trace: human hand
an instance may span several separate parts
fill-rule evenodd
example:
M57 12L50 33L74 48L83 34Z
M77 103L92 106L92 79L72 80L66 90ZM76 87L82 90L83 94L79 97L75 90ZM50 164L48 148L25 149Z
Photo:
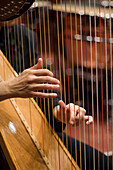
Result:
M46 93L39 91L42 90L51 90L55 89L55 90L59 89L60 85L60 81L53 77L53 73L47 69L41 69L42 65L42 61L41 57L38 61L38 63L34 66L30 68L25 70L17 77L12 79L5 82L4 81L6 89L7 87L7 93L8 91L9 98L16 97L20 97L24 98L31 97L48 98L52 98L57 97L57 94L55 93Z
M57 118L58 120L63 122L64 123L68 123L72 125L76 124L76 125L80 124L78 123L84 120L86 121L86 125L91 124L93 122L93 118L92 116L84 115L86 114L86 110L81 107L77 106L79 105L73 105L75 104L71 103L67 105L65 105L65 104L61 99L59 102L59 109L57 111Z

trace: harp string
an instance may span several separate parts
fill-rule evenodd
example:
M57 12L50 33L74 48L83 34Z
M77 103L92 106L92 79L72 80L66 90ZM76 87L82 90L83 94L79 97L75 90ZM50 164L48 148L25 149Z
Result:
M67 91L68 95L67 93L68 97L68 103L70 103L70 85L69 81L70 83L69 72L69 55L68 46L67 37L68 39L67 32L67 11L66 4L67 6L66 1L66 0L65 1L65 26L66 40L66 49L67 61L66 65L67 63L67 77L68 89L68 93ZM71 131L71 125L69 126L70 136L70 146L71 160L72 158L72 144ZM70 107L69 105L69 109L70 111ZM71 167L72 169L72 166Z
M28 40L29 53L30 64L30 68L32 66L31 55L31 48L30 41L31 39L30 34L30 30L29 17L28 10L27 12L27 18L28 30L28 38L29 42Z
M50 32L49 25L50 27L49 20L49 15L48 4L48 0L47 1L47 5L46 9L47 11L45 17L47 17L47 21L46 22L47 26L46 29L47 27L46 33L47 37L46 40L48 45L47 48L47 53L46 66L49 70L50 68L50 71L52 71L51 68L51 62L50 64L51 60L51 54L50 41ZM50 126L50 107L49 107L48 107L48 111L49 123L49 128ZM47 99L48 101L47 102L48 106L50 105L49 99ZM46 91L49 92L49 90ZM52 158L53 157L49 158L52 159ZM48 67L49 64L49 69ZM48 61L49 59L49 63Z
M17 42L16 37L16 27L15 29L16 25L14 23L14 43L15 41L14 45L15 44L14 48L17 49L18 49L17 46L16 40ZM19 71L18 64L17 54L17 50L15 50L14 57L15 55L16 65L15 67L18 74Z
M83 43L84 47L85 51L84 50L83 56L83 58L85 54L86 69L85 67L86 73L85 73L87 76L88 78L88 74L87 59L87 41L85 41L84 45ZM86 38L87 34L86 19L86 3L84 0L84 16L85 14L84 19L84 23L85 21L84 26L86 28L81 27L83 28L83 33L85 36ZM86 88L87 93L86 91L87 96L86 94L87 100L87 113L89 116L89 107L88 92L88 80L86 80L87 86L86 84L87 88L86 86L87 90ZM84 157L85 161L85 169L86 167L86 148L84 145L84 155L85 159ZM82 66L82 82L84 78L83 75L84 71ZM88 145L89 143L89 126L88 128ZM84 135L86 131L85 130L85 121L84 124ZM84 57L83 60L84 62ZM82 19L81 21L83 21ZM89 154L88 156L90 156ZM85 136L84 137L85 139ZM90 165L89 166L90 168Z
M42 11L43 14L42 14L42 19L43 21L42 22L43 23L43 34L44 34L44 52L43 55L41 56L43 60L43 62L45 60L47 61L47 46L46 46L45 11L44 11L44 2L42 4L43 4ZM45 114L45 116L48 116L46 115L46 103L45 103L45 99L44 99L44 114ZM44 141L44 139L42 139L43 140L43 151L45 149L45 143L46 141ZM47 68L47 62L46 62L46 68ZM46 125L44 121L44 125L46 127ZM40 100L40 104L41 104L41 100ZM41 105L41 108L42 108L42 105ZM43 55L45 56L43 57ZM51 122L49 121L49 123ZM44 92L44 89L43 92ZM42 68L44 67L44 66ZM43 136L42 137L43 138ZM41 28L42 29L42 28ZM46 134L45 135L46 135ZM47 136L46 137L47 137Z
M49 15L48 4L48 0L47 1L47 27L48 33L47 31L48 35L48 38L47 36L48 42L48 53L49 55L47 60L46 61L46 62L48 65L47 61L49 58L50 62L49 60L49 65L50 69L49 67L50 71L52 71L51 68L51 53L50 40L50 31L49 26L50 28ZM49 119L49 126L50 124L50 108L48 107ZM48 106L51 105L49 103L50 103L48 98ZM49 66L47 66L47 67L48 67ZM52 108L52 110L53 110L53 109Z
M35 15L35 25L36 39L36 45L37 57L38 60L38 48L40 52L40 57L42 57L42 45L41 32L41 27L40 14L40 7L38 8L38 12L39 26L39 30L40 34L39 38L38 38L37 29L38 31L37 24L37 16L36 5L34 1ZM39 102L37 97L36 96L36 101L39 106ZM38 39L40 40L39 45L40 43L40 48L38 45ZM42 125L42 130L43 132L43 123ZM43 140L43 135L42 138ZM39 4L39 1L38 2ZM43 67L43 66L42 65L42 67ZM44 133L42 133L42 134L43 134Z
M31 24L30 22L31 26L31 28L32 34L31 32L32 36L32 40L33 50L32 48L33 52L32 56L33 55L32 63L33 61L32 65L35 65L36 63L35 49L35 46L37 46L37 61L38 59L38 45L37 45L33 43L38 43L34 41L34 34L33 34L34 32L33 28L34 30L33 23L33 10L31 6L30 10L30 14ZM34 134L36 134L36 129L36 128L32 130L34 130ZM42 136L43 134L43 124L42 126ZM36 124L34 120L33 124ZM36 26L37 28L37 24L35 24ZM38 31L36 30L34 31L36 32ZM36 127L35 125L34 127ZM36 19L35 20L36 22ZM37 102L37 104L38 104L38 103ZM31 116L31 118L32 118L32 117ZM31 121L32 123L32 120Z
M12 37L12 28L11 27L12 25L11 24L9 25L11 32L11 38L10 36L11 40L11 47L12 55L11 53L12 61L12 65L14 69L14 59L13 50Z
M6 38L6 23L4 21L4 33L5 37L4 35L5 39L5 53L6 51L5 55L7 56L7 51ZM4 67L4 80L6 80L5 75L5 65L3 61Z
M37 54L37 58L38 60L38 55L39 47L38 42L38 38L37 29L38 31L37 26L37 14L35 2L34 1L35 13L35 19L34 23L35 21L35 25L36 39L36 48ZM40 16L38 17L39 19L40 22ZM40 11L40 6L39 9L38 11ZM42 58L42 55L41 56Z
M11 25L12 27L11 23L7 22L7 29L8 33L7 31L8 36L8 40L9 54L9 58L10 64L11 62L14 69L14 64L13 51L12 38L12 30ZM10 33L11 31L11 35Z
M39 17L39 23L40 37L40 41L41 45L40 43L41 55L42 60L43 58L43 53L44 55L48 54L46 52L46 40L44 39L45 50L45 54L42 52L42 34L41 36L42 31L41 33L42 27L41 22L40 9L40 5L38 9ZM46 135L45 133L44 135L44 128L42 127L46 126L45 121L43 122L42 118L41 120L42 130L42 147L44 151L45 147L45 142L47 141L44 141L43 135L47 136ZM43 108L44 107L44 113L46 117L46 108L45 99L43 99L44 103L44 106L43 107L42 104L41 99L40 100L40 106L42 110L42 106ZM44 3L43 5L43 9L42 7L43 14L42 18L44 27L43 29L45 30L45 26L44 23L45 23L44 16L45 18L44 14L45 16L44 11ZM37 19L36 15L37 17L36 9L35 7L35 22ZM37 39L37 51L38 49L38 38ZM45 39L45 31L44 33L44 37ZM38 34L36 34L37 38L38 36ZM44 68L43 64L42 67L43 68ZM37 53L38 55L38 50ZM36 31L37 33L37 30ZM44 90L43 91L44 93Z
M94 92L93 87L93 70L92 55L92 41L90 41L90 49L91 63L91 85L92 99L92 113L91 114L94 119L94 101L93 103L94 99L94 95L93 97ZM95 154L94 147L95 149L94 141L95 137L94 139L94 121L93 124L93 166L95 170ZM90 37L92 37L92 28L91 27L92 23L91 19L91 15L89 15L89 24L91 25L89 25L90 29ZM89 1L89 14L91 13L91 4L90 0Z
M86 63L86 74L88 78L88 56L87 52L88 54L87 47L88 49L87 45L87 41L85 41L84 46L85 46L85 50L86 60L85 59ZM85 26L84 33L86 38L87 36L87 25L86 20L87 22L86 17L86 13L87 15L86 10L87 6L86 5L86 1L84 1L84 9L85 19L85 23L84 28ZM87 93L86 91L87 103L87 113L89 116L89 100L88 87L89 86L88 79L86 81L87 90L86 88ZM88 127L88 145L90 145L90 133L89 124ZM90 152L88 152L88 156L90 159ZM90 168L90 160L89 162L89 170Z
M78 102L78 106L80 106L80 96L79 89L80 91L79 86L80 86L79 77L79 65L78 50L78 41L76 38L76 44L75 45L76 49L76 53L77 65L77 88L78 96L77 94L78 99L77 97ZM82 157L81 153L82 155L81 148L81 131L80 118L79 120L79 141L80 155L80 166L81 170L83 165L82 164ZM75 3L75 35L77 35L78 31L77 26L78 22L77 24L77 19L76 4L76 0L74 1ZM80 113L80 109L79 107L79 111Z
M63 87L64 93L64 101L66 104L66 93L65 80L65 76L66 78L65 73L65 66L64 51L64 38L63 29L64 31L63 18L62 7L63 3L62 5L62 0L60 0L61 8L61 13L60 11L61 19L61 24L60 22L61 26L61 41L62 47L61 56L62 58L61 67L63 74L61 73L63 75L62 80ZM62 140L64 144L63 128L63 122L62 124ZM66 128L66 147L68 147L67 138L67 125ZM67 117L65 117L65 122L67 122ZM63 113L62 115L62 121L63 119ZM63 98L63 94L61 93L62 94L62 98Z
M103 170L104 168L104 140L103 142L104 136L104 130L103 132L104 124L103 111L103 74L102 61L103 63L102 54L102 45L101 38L102 40L101 30L102 26L101 28L101 10L100 6L101 4L100 0L99 1L99 16L100 30L100 55L101 69L100 67L101 71L101 100L102 104L101 102L102 116L102 144L103 158Z
M8 42L8 49L9 55L8 57L9 59L10 64L11 62L10 49L10 42L9 35L8 22L7 23L7 30Z
M61 12L59 12L60 16L61 24L61 28L62 34L61 32L62 39L62 54L61 52L61 48L58 49L60 50L59 61L60 75L60 80L62 84L62 85L66 83L64 83L65 77L65 71L61 69L63 68L61 67L65 68L64 63L64 62L63 60L62 62L62 57L63 59L64 60L64 48L63 39L64 41L63 32L63 25L62 16L63 18L62 13L62 0L60 0L61 8ZM60 23L58 19L58 10L57 13L57 29L59 30L59 28ZM60 90L61 98L61 100L63 100L63 96L62 87ZM63 123L62 124L62 140L64 144L63 128ZM63 109L61 112L62 119L61 117L62 121L63 122ZM59 43L61 43L59 40L60 36L61 35L59 35L58 42ZM63 80L62 74L62 70L63 72L64 79ZM66 93L65 88L64 86L64 93ZM67 118L65 118L65 119L67 123ZM65 102L66 104L66 99L64 100ZM59 34L59 31L58 31L57 30L58 34ZM66 137L67 139L67 135L66 133ZM64 94L65 96L67 95L65 94ZM58 46L60 47L59 44Z
M27 12L27 20L28 34L28 41L29 55L30 63L29 63L31 68L32 65L31 56L31 47L30 43L31 39L30 34L30 28L29 17L28 10ZM31 109L30 98L29 101L29 107L28 105L29 109L30 121L31 133L33 132L32 125L32 120Z
M4 21L4 31L5 43L5 54L7 57L7 51L6 38L6 23Z
M84 107L84 74L83 61L84 61L83 54L83 49L82 34L82 28L83 30L82 23L82 19L81 15L82 17L81 10L81 0L79 0L79 7L80 11L79 9L80 13L80 29L81 41L80 39L81 43L80 41L81 51L81 60L82 74L82 99L83 109ZM86 147L85 142L86 142L85 127L85 120L83 120L84 134L84 167L85 165L84 169L86 170Z
M71 29L73 29L73 25L75 25L71 22L73 21L72 18L72 10L71 5L72 7L72 1L70 0L70 26L71 40L71 58L72 72L72 81L71 79L72 83L72 85L73 91L72 89L73 94L72 98L73 96L73 102L75 106L75 94L76 96L75 91L75 80L74 67L74 63L73 48L73 37L72 39L73 34L73 30ZM76 147L77 149L76 141L75 139L75 156L77 159L77 150ZM75 136L74 136L76 140L76 122L75 124L75 130L74 128L75 132ZM74 109L73 108L74 112L74 118L76 116L75 113L75 108L73 105Z
M35 7L35 23L36 27L35 25L36 37L37 51L37 55L38 53L38 47L40 52L40 55L41 59L43 55L42 52L42 34L41 29L42 31L41 24L41 20L40 11L40 7L39 5L38 12L39 26L39 30L40 34L39 37L40 41L39 42L40 46L38 46L38 41L37 26L37 16L36 5L34 5ZM43 141L44 130L43 130L45 125L45 121L44 123L42 119L41 121L42 127L42 147L44 150L44 139ZM45 98L44 100L44 111L45 109ZM41 110L42 108L42 104L40 99ZM36 98L37 103L39 103L38 98ZM43 64L42 67L43 69ZM39 1L38 2L39 4Z
M83 54L83 49L82 34L82 28L83 30L82 23L82 19L81 15L82 17L81 10L81 0L79 0L80 12L80 28L81 42L80 41L81 49L81 60L82 74L82 104L84 109L84 74L83 61L84 61ZM86 132L85 124L85 120L83 120L84 134L84 167L85 165L84 169L86 170L86 147L85 143L86 139L85 130Z
M112 89L113 87L112 82L113 84L112 77L112 69L113 65L112 67L113 62L112 55L112 44L110 40L110 65L111 79L111 101L113 104L113 89ZM111 110L111 116L112 114L111 118L112 128L111 126L112 131L112 135L111 133L112 137L112 163L113 161L113 105L112 103ZM112 30L111 27L112 29L111 15L111 6L109 6L110 20L110 39L112 39ZM109 4L111 1L109 0ZM113 165L112 164L112 166L113 166Z
M107 23L106 18L106 9L104 6L104 12L105 20L104 18L105 26L105 53L106 67L106 110L107 116L106 114L107 120L107 152L108 154L109 146L109 124L108 120L109 122L108 113L108 74L107 59L107 38L106 25L106 21ZM109 169L109 163L108 160L109 162L109 157L107 157L107 169Z
M22 54L23 66L23 71L25 69L25 65L24 56L24 52L23 48L24 50L23 45L23 37L22 28L22 24L20 25L21 33L21 37L22 49ZM22 23L22 19L20 15L20 23Z
M57 33L57 37L58 41L57 39L58 53L58 63L59 73L58 71L59 75L60 82L62 82L61 75L61 59L60 61L61 57L60 50L61 52L60 47L60 41L59 36L60 38L59 33L59 21L58 10L56 10L56 21ZM61 168L60 165L61 167L60 162L60 153L59 146L58 144L58 148L59 160L59 169L61 169ZM61 118L63 122L63 111L61 108ZM62 99L62 89L60 89L61 101ZM63 124L62 126L62 139L63 137ZM56 1L56 7L58 4L57 0Z
M32 43L33 43L33 61L32 62L34 63L32 65L35 65L36 62L36 56L35 56L35 47L34 47L34 35L33 34L34 33L34 30L33 29L35 29L33 28L33 9L32 8L30 9L30 16L31 16L31 31L32 31ZM38 53L37 53L37 59L38 59ZM34 24L37 25L37 24ZM37 52L38 52L38 51Z
M98 103L99 99L98 101L98 94L99 96L98 91L98 69L97 54L97 43L95 40L95 51L96 65L96 101L97 99L96 103L97 107L96 106L97 118L97 130L98 128L97 134L98 138L97 136L98 140L97 138L98 142L97 141L98 145L97 143L98 147L97 145L98 148L98 161L99 159L99 107ZM96 17L96 12L95 7L96 9L96 4L95 0L94 1L94 21L95 25L94 23L95 31L95 37L97 37L96 31L97 33L96 26L97 28ZM98 170L99 168L99 160L98 162Z
M20 51L20 47L19 40L20 40L19 35L20 35L18 26L19 24L18 20L19 22L19 18L17 21L17 31L16 29L17 33L17 47L18 51L19 63L19 72L20 74L22 70L21 61Z
M64 87L63 85L64 95L64 102L66 103L67 99L66 95L67 97L66 90L66 77L65 72L66 74L65 68L66 70L65 59L65 55L64 50L65 52L64 47L64 41L65 37L64 39L64 33L63 32L65 27L63 23L63 13L62 9L63 5L62 0L61 1L61 26L62 34L61 32L62 36L62 50L63 64L63 81ZM66 135L66 146L68 149L68 143L67 130L67 126L65 127ZM67 117L65 117L65 121L67 125Z

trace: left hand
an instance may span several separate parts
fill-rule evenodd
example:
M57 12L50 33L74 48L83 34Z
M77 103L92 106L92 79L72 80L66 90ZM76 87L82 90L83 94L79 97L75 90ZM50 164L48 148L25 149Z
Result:
M93 118L92 116L84 115L86 114L86 110L84 108L77 106L79 105L73 105L75 104L71 103L67 105L61 100L59 102L59 106L60 106L58 111L57 112L57 118L58 120L63 122L64 123L68 123L72 125L77 124L75 125L80 124L78 123L84 120L86 121L86 125L91 124L93 122Z

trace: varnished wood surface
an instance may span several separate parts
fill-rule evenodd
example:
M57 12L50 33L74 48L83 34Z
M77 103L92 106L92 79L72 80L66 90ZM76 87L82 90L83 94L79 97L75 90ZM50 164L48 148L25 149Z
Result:
M11 100L7 100L0 103L0 124L1 130L5 132L6 139L10 148L11 148L14 156L16 160L19 165L19 167L24 166L26 166L19 169L47 169L47 167L44 162L42 158L39 153L31 139L32 135L33 134L51 165L51 166L54 170L57 169L70 170L73 166L73 169L79 169L79 168L57 135L52 129L49 125L44 115L41 111L41 110L33 99L24 99L16 98L15 101L19 109L18 109L17 109L11 104ZM2 78L2 79L6 80L14 76L14 71L6 59L3 55L1 51L0 53L0 68L1 66L0 74ZM12 133L10 129L9 128L9 124L15 125L14 126L16 130L16 133ZM20 112L23 116L20 121L19 116ZM28 125L30 130L30 134L27 133ZM24 122L23 117L26 118ZM25 122L25 121L27 121L27 126ZM5 68L5 73L4 71Z
M13 160L16 167L20 167L16 169L24 169L28 170L35 169L47 169L47 168L44 162L36 148L33 144L33 143L30 137L24 127L19 118L15 112L15 110L9 100L5 100L7 101L0 102L0 129L4 135L5 136L6 144L7 146L11 146L7 148L11 150L9 150L9 153L13 153L13 155L11 154ZM9 158L7 158L7 161L9 161ZM4 148L3 149L4 151Z

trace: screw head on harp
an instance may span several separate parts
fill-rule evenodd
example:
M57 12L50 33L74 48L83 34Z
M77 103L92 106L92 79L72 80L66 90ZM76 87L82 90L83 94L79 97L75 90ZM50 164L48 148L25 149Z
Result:
M0 0L0 21L5 21L10 20L16 18L22 14L31 6L34 1L35 0L3 0L5 1Z

